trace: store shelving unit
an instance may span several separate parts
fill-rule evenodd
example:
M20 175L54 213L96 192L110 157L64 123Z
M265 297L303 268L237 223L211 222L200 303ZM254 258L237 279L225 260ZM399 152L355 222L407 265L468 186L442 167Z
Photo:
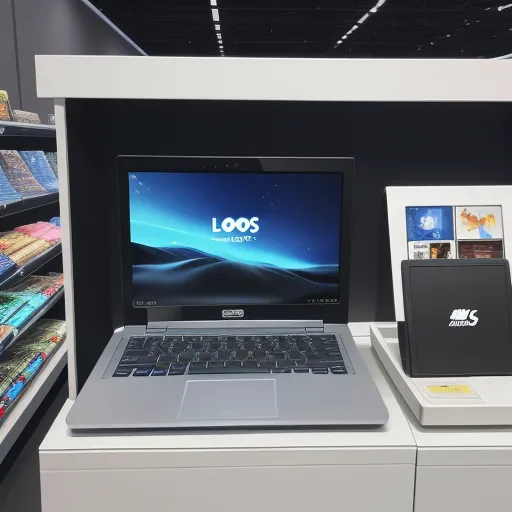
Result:
M58 202L58 192L51 192L44 194L40 194L24 198L19 200L6 202L0 202L0 217L4 217L8 215L12 215L18 213L42 206Z
M18 400L16 405L3 422L0 428L0 464L3 460L27 425L30 420L64 369L67 362L67 343L65 340L56 352L40 371Z
M62 373L67 362L67 347L65 341L42 368L17 400L0 426L0 465L18 438L24 430L50 390ZM59 197L57 191L33 196L0 204L0 231L7 231L18 225L47 219L57 214ZM56 126L0 121L0 149L56 151ZM55 260L61 255L61 243L46 250L45 257L24 266L0 283L0 290L4 291L47 265L55 267ZM30 319L17 333L16 338L31 328L37 320L52 312L63 299L63 287L38 311ZM15 339L8 344L15 343Z
M30 261L21 267L2 281L0 281L0 291L4 291L13 286L46 265L48 263L54 258L61 254L62 251L60 243L51 247L39 256L39 258Z
M52 125L32 124L6 121L0 121L0 136L13 136L36 137L46 137L55 138L56 131L56 127Z

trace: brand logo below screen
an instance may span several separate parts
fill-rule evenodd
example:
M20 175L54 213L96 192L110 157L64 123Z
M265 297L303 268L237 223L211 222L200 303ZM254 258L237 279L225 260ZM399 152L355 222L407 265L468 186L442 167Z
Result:
M240 318L244 317L244 310L242 309L224 309L226 310L222 310L222 317L225 318Z
M217 218L212 218L212 232L219 232L223 231L229 233L233 231L236 228L238 231L243 232L250 230L251 233L255 233L259 231L259 227L258 223L259 219L258 217L253 217L249 219L242 217L236 220L230 217L226 217L221 223L219 228L217 225Z
M473 327L478 323L479 319L476 315L477 310L463 309L455 309L450 316L450 320L449 327Z

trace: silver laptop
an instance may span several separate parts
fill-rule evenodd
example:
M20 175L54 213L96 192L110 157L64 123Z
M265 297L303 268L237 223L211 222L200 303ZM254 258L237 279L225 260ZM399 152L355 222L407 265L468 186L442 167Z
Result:
M241 427L378 426L386 422L389 414L347 328L353 160L328 158L118 157L121 246L126 326L116 330L69 413L67 423L73 429L152 429ZM148 317L145 325L130 325L132 318L143 313Z

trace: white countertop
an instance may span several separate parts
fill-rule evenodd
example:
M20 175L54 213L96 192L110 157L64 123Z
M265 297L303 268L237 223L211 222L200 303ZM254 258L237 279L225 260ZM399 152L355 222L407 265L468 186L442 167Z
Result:
M41 457L41 469L88 469L102 467L122 467L129 462L130 467L165 467L172 466L187 467L199 465L220 466L297 464L415 464L416 446L409 425L371 348L369 337L358 337L356 341L386 404L390 417L388 423L381 429L293 431L248 431L157 434L149 432L124 435L71 435L65 423L65 418L72 404L70 399L66 403L40 447ZM78 452L85 456L77 457Z

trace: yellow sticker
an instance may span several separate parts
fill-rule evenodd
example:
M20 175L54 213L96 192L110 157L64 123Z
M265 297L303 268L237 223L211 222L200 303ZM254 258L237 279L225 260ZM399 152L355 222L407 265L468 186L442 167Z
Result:
M472 394L474 393L470 386L466 385L430 385L426 387L431 393L450 394Z

